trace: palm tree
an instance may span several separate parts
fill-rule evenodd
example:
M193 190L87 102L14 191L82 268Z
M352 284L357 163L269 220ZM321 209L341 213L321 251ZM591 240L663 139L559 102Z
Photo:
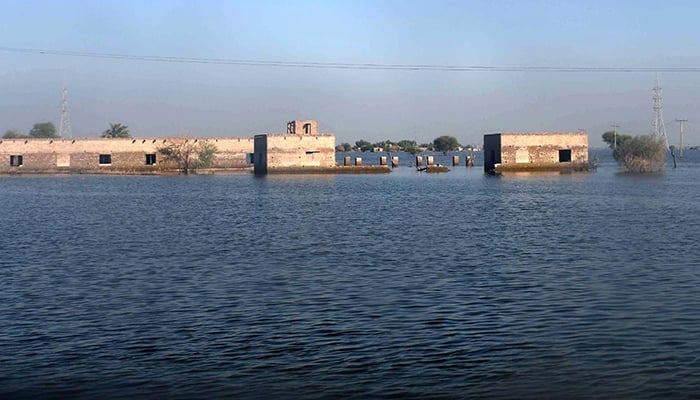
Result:
M102 138L131 138L129 131L128 126L124 125L120 123L110 123L110 127L102 133Z

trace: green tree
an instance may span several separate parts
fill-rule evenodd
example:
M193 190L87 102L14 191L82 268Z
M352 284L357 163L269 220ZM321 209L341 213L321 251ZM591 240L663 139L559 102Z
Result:
M400 150L408 152L412 154L416 154L419 151L416 140L402 140L397 143L398 147L399 145Z
M369 141L363 140L362 139L355 142L355 147L360 151L364 151L362 152L368 151L372 149L372 145Z
M352 146L348 143L346 142L336 146L336 151L343 152L347 152L352 150Z
M603 139L613 150L613 156L620 166L629 172L636 173L652 173L662 171L665 167L667 154L667 150L663 141L648 135L631 136L618 134L616 140L613 136L613 131L603 133Z
M187 174L191 171L196 169L209 167L212 163L218 150L214 144L203 141L199 142L198 140L190 141L189 139L179 143L173 142L162 147L158 148L158 152L163 155L164 161L170 161L175 162L178 168L182 173Z
M128 126L124 125L120 123L110 123L110 127L104 131L101 136L103 138L130 138L131 136L129 131Z
M618 133L614 131L608 131L602 134L602 138L604 142L608 144L611 149L615 149L618 145L628 140L632 139L632 136Z
M29 136L33 138L58 138L61 136L57 132L55 127L52 122L46 122L42 123L35 123L29 133Z
M623 166L630 172L637 173L651 173L663 171L665 167L667 154L667 150L663 141L650 135L639 135L618 145L616 158L618 162L622 161Z
M3 135L2 138L26 138L27 136L21 134L16 130L12 129L8 129Z
M455 137L444 135L446 136L441 136L433 140L433 144L435 151L440 151L444 153L451 151L456 150L461 146Z

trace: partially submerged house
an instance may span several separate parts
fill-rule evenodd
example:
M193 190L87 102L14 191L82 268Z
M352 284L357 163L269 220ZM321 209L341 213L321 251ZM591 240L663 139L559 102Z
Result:
M287 123L287 132L283 134L268 134L254 135L254 152L252 156L254 171L258 175L277 172L325 172L336 167L335 152L335 135L330 133L318 133L318 122L314 120L296 120Z
M586 132L576 132L574 133L497 133L484 135L483 153L484 157L484 171L490 173L497 173L509 171L575 171L588 169L588 137Z

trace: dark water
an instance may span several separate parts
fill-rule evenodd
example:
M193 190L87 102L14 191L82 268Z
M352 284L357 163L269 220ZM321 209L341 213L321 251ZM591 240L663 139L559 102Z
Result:
M397 398L689 398L700 394L700 161L699 152L688 152L680 167L655 177L620 176L605 151L596 173L484 176L480 168L459 167L447 174L422 175L407 167L383 176L273 176L258 179L248 175L173 177L76 176L0 178L0 398Z

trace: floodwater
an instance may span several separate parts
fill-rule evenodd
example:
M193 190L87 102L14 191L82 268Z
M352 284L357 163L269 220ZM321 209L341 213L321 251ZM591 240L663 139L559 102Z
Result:
M401 154L403 166L390 175L276 176L257 178L248 173L220 176L49 176L0 178L0 398L466 398L689 398L700 393L700 158L699 152L687 151L678 168L650 177L621 175L605 150L597 173L484 175L481 168L456 167L448 174L425 174L408 167L411 157Z

